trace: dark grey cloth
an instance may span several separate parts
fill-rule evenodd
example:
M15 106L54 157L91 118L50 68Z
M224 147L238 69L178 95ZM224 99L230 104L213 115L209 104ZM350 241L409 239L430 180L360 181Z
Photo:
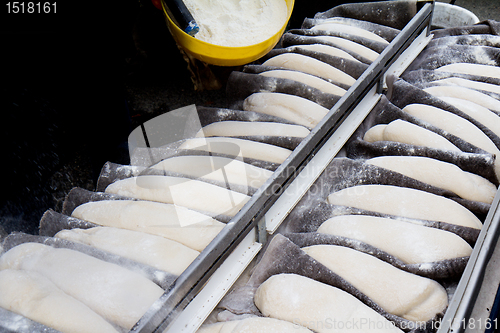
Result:
M347 156L353 158L368 158L378 156L392 155L405 156L421 156L435 158L439 160L455 164L465 171L469 171L484 177L498 186L498 179L496 178L494 166L495 160L495 156L485 152L477 148L458 138L453 137L448 134L446 136L451 139L457 144L465 148L468 147L473 150L469 152L454 152L427 147L413 145L396 142L386 142L386 141L371 143L363 140L364 133L370 128L376 124L385 123L395 119L399 119L399 115L404 112L393 104L383 95L381 99L372 112L361 125L346 144ZM410 120L415 123L414 117L409 117L403 114L403 119ZM438 134L443 130L436 130ZM425 99L420 101L425 104Z
M305 253L300 247L318 244L335 244L319 238L310 239L315 236L329 236L318 234L291 234L283 235L277 233L270 242L265 253L255 268L247 284L233 291L223 298L219 307L237 314L243 314L248 313L262 315L253 302L253 298L258 287L270 277L279 274L297 274L340 289L349 293L405 331L421 330L416 322L412 322L398 316L389 313L347 281ZM369 245L346 239L343 246L354 248L358 250L377 250ZM438 319L444 314L440 313L433 319ZM424 327L431 327L428 322Z
M433 84L420 83L420 89L402 79L398 79L394 81L389 80L390 90L388 93L388 97L391 103L401 109L410 104L424 104L439 108L457 115L469 121L476 126L487 135L490 140L500 149L500 138L489 129L486 125L481 123L476 119L470 116L464 112L440 99L429 94L421 89ZM452 141L451 137L446 137L444 134L440 133L464 151L478 153L482 153L480 150L468 149L457 141ZM394 112L399 113L399 111Z
M408 22L413 18L417 12L417 1L377 1L379 2L365 3L361 4L353 3L342 4L324 12L318 13L313 18L324 18L340 16L343 17L367 21L391 27L397 29L403 29Z
M367 21L359 20L351 18L339 17L335 17L335 22L337 22L351 26L357 27L374 33L385 39L390 42L399 34L400 30L383 25ZM303 29L307 29L312 27L318 24L327 23L330 19L330 23L332 18L306 18L303 23L302 26Z
M229 76L227 90L229 95L238 100L243 100L254 93L263 92L273 92L293 95L307 99L320 105L330 110L341 97L342 96L326 93L316 88L307 85L303 83L288 79L263 76L262 75L239 72L234 72Z
M410 71L420 69L432 70L447 65L457 63L465 63L491 65L494 64L499 67L500 63L500 48L487 46L456 45L444 47L437 46L424 49L417 57L408 68L407 71Z
M335 158L311 187L286 218L284 222L286 232L315 232L324 221L332 217L340 215L370 215L375 216L401 218L396 216L351 207L331 205L327 201L327 196L336 191L358 185L376 184L398 186L412 188L447 197L458 202L475 213L479 218L484 219L491 205L460 198L452 192L427 184L393 171L365 163L364 160L355 160L348 158ZM408 219L416 223L453 232L460 236L472 244L476 241L480 230L436 221Z
M467 35L476 34L485 34L500 35L500 22L492 20L485 20L474 25L468 26L453 27L451 28L433 30L434 38L439 38L447 36Z

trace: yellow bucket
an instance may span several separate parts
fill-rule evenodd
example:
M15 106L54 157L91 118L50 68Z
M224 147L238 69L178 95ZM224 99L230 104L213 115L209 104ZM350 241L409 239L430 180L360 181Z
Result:
M180 29L172 20L168 15L164 1L162 1L163 11L170 31L175 41L188 53L194 57L206 63L219 66L237 66L246 64L258 59L270 51L277 44L285 30L292 12L294 4L294 0L285 0L287 5L288 11L287 21L277 33L270 38L262 42L248 46L238 47L230 47L211 44L197 39L189 35Z

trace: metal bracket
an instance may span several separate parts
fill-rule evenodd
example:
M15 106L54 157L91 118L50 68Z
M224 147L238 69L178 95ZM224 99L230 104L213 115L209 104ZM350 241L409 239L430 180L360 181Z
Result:
M263 244L267 243L268 233L267 234L266 220L265 218L261 218L257 224L257 241L262 244Z

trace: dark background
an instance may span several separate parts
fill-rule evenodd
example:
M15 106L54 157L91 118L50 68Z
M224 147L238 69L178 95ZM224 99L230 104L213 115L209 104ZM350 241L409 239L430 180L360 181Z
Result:
M226 107L225 90L195 91L187 66L169 32L161 11L154 7L150 0L125 0L111 3L96 1L57 3L56 13L9 14L6 7L2 8L0 19L1 61L2 59L0 102L3 130L1 131L3 176L0 204L0 235L20 231L36 234L40 217L49 208L58 210L69 190L76 186L93 190L101 167L107 161L125 164L129 163L126 143L129 132L141 123L162 113L191 104ZM324 1L309 3L297 0L290 26L299 27L304 17L332 7Z
M49 14L8 14L6 6L1 8L0 25L0 59L2 63L0 75L0 99L1 125L2 189L0 199L0 237L14 231L22 231L36 234L40 217L49 208L58 210L69 190L76 186L93 190L101 167L107 161L128 164L127 135L139 124L167 111L191 104L226 107L225 90L195 91L187 66L168 31L162 12L154 7L150 0L124 0L117 2L94 1L78 2L61 1L57 3L57 12ZM339 1L312 1L296 0L289 28L298 28L305 18L343 3ZM500 19L497 1L472 1L458 0L456 4L468 8L481 18Z

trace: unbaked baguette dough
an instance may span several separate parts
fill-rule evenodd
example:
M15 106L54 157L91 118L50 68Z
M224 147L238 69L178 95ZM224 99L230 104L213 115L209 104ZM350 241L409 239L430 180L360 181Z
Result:
M310 86L318 89L324 92L340 96L344 95L346 92L346 90L338 86L316 76L302 72L298 71L288 70L273 70L269 71L266 71L259 74L260 75L268 77L272 77L288 79L303 83Z
M65 293L57 287L49 280L41 274L32 271L5 269L0 271L0 307L21 315L32 320L40 323L64 333L85 333L89 332L102 333L119 333L112 325L81 302Z
M491 130L495 134L500 137L500 118L497 114L486 108L478 104L465 99L450 97L440 97L440 99L453 106L457 108L479 122L483 125Z
M302 249L309 255L340 276L380 306L387 312L412 321L429 321L444 311L448 303L447 292L440 284L433 280L403 271L373 256L347 247L331 245L315 245Z
M468 63L455 63L443 66L436 69L438 71L466 74L496 78L500 78L500 67L495 66L491 65L478 64Z
M248 164L236 159L232 159L224 157L197 155L189 155L187 156L177 156L166 159L152 166L151 168L165 171L178 173L197 178L219 181L226 184L228 188L231 188L231 184L236 184L241 186L258 188L272 175L271 171Z
M195 332L198 333L220 333L222 328L227 325L229 331L230 333L232 329L237 323L235 322L216 322L218 323L204 324Z
M443 97L452 97L465 99L473 102L483 106L493 111L500 112L500 101L476 90L464 87L452 86L431 86L422 90L438 98Z
M84 220L100 225L120 228L137 231L159 236L176 241L198 251L202 251L222 229L225 224L198 212L179 206L148 201L118 200L104 200L102 201L89 202L79 206L72 212L72 216Z
M46 277L64 292L80 301L109 321L130 330L144 314L163 293L163 289L151 281L139 274L114 264L106 262L77 251L64 248L54 248L38 243L23 243L9 250L0 257L0 269L13 269L35 271Z
M373 41L388 45L390 44L386 40L372 32L355 26L349 26L344 24L329 22L331 23L324 23L313 26L310 30L330 31L340 33L350 34L353 35L369 39Z
M425 146L440 149L460 152L460 149L459 149L444 137L427 129L409 122L400 119L396 119L387 125L378 125L373 127L365 133L365 139L372 140L368 142L383 141L392 141L415 145L421 146ZM383 140L379 140L381 135Z
M84 244L139 262L176 275L180 275L199 254L199 252L175 241L162 237L141 232L111 227L95 227L87 229L79 229L63 230L57 233L55 237Z
M495 185L486 179L478 175L464 171L454 164L445 162L431 158L416 156L382 156L366 160L367 163L381 167L400 173L428 184L452 191L464 199L478 201L491 204L496 193L496 189Z
M339 289L303 276L292 274L281 274L272 276L259 286L254 297L254 301L258 309L266 316L288 321L305 326L319 333L332 332L402 332L392 323L351 295Z
M272 318L256 316L240 320L237 320L220 323L205 325L196 331L196 333L290 333L294 332L301 333L313 333L309 329L292 323L287 321Z
M372 127L366 131L363 138L365 141L373 143L379 141L384 141L384 132L387 125L381 124L379 124Z
M398 119L388 124L384 131L384 140L393 141L416 145L422 146L426 146L441 149L455 151L461 151L458 148L445 138L438 134L427 129L409 122Z
M232 136L275 136L296 137L305 138L310 132L307 128L297 125L274 122L238 121L220 121L209 124L200 129L196 135L196 137ZM283 72L295 74L296 73L306 75L306 74L290 71L269 71L272 72ZM327 82L318 78L315 78L327 84L332 85ZM270 72L264 72L260 74L269 73Z
M243 109L246 111L252 111L280 117L301 125L312 128L316 126L319 122L329 111L328 109L316 103L301 97L282 93L276 93L261 92L257 93L254 93L245 99L243 105Z
M454 77L432 81L432 84L436 84L440 85L451 86L455 85L473 89L486 91L498 94L500 94L500 86L498 85L477 81Z
M282 67L287 69L301 71L305 73L332 80L336 82L350 86L356 81L353 77L330 65L314 58L303 55L294 53L285 53L273 57L267 60L262 64L265 66L271 66Z
M435 262L444 260L470 256L472 248L465 240L453 233L439 229L424 226L400 220L364 215L343 215L334 217L326 221L318 228L317 232L356 239L376 247L398 258L408 264L415 264Z
M203 212L207 212L218 215L223 214L229 216L234 216L244 205L248 201L250 197L244 194L201 181L178 177L149 175L143 175L119 180L107 186L105 192L138 199L172 204Z
M378 58L379 54L375 51L363 45L344 38L332 36L315 36L311 37L317 40L327 42L342 48L350 51L372 62Z
M351 55L343 50L335 47L323 44L302 44L300 45L295 46L296 49L301 49L308 50L316 52L328 54L336 57L343 58L353 61L357 62L361 62L355 58Z
M187 149L200 150L229 155L235 158L251 158L276 163L283 163L286 158L291 154L291 150L273 145L259 142L235 138L223 137L210 137L208 138L195 138L189 139L182 143L179 149Z
M328 196L328 203L335 205L348 206L386 214L410 218L443 222L477 229L481 229L482 225L481 221L471 212L461 205L450 199L424 191L410 188L388 185L358 185L343 189L333 193Z
M494 155L500 156L500 152L494 143L481 130L472 123L465 119L455 114L433 106L422 104L411 104L404 107L402 110L424 121L448 132Z

